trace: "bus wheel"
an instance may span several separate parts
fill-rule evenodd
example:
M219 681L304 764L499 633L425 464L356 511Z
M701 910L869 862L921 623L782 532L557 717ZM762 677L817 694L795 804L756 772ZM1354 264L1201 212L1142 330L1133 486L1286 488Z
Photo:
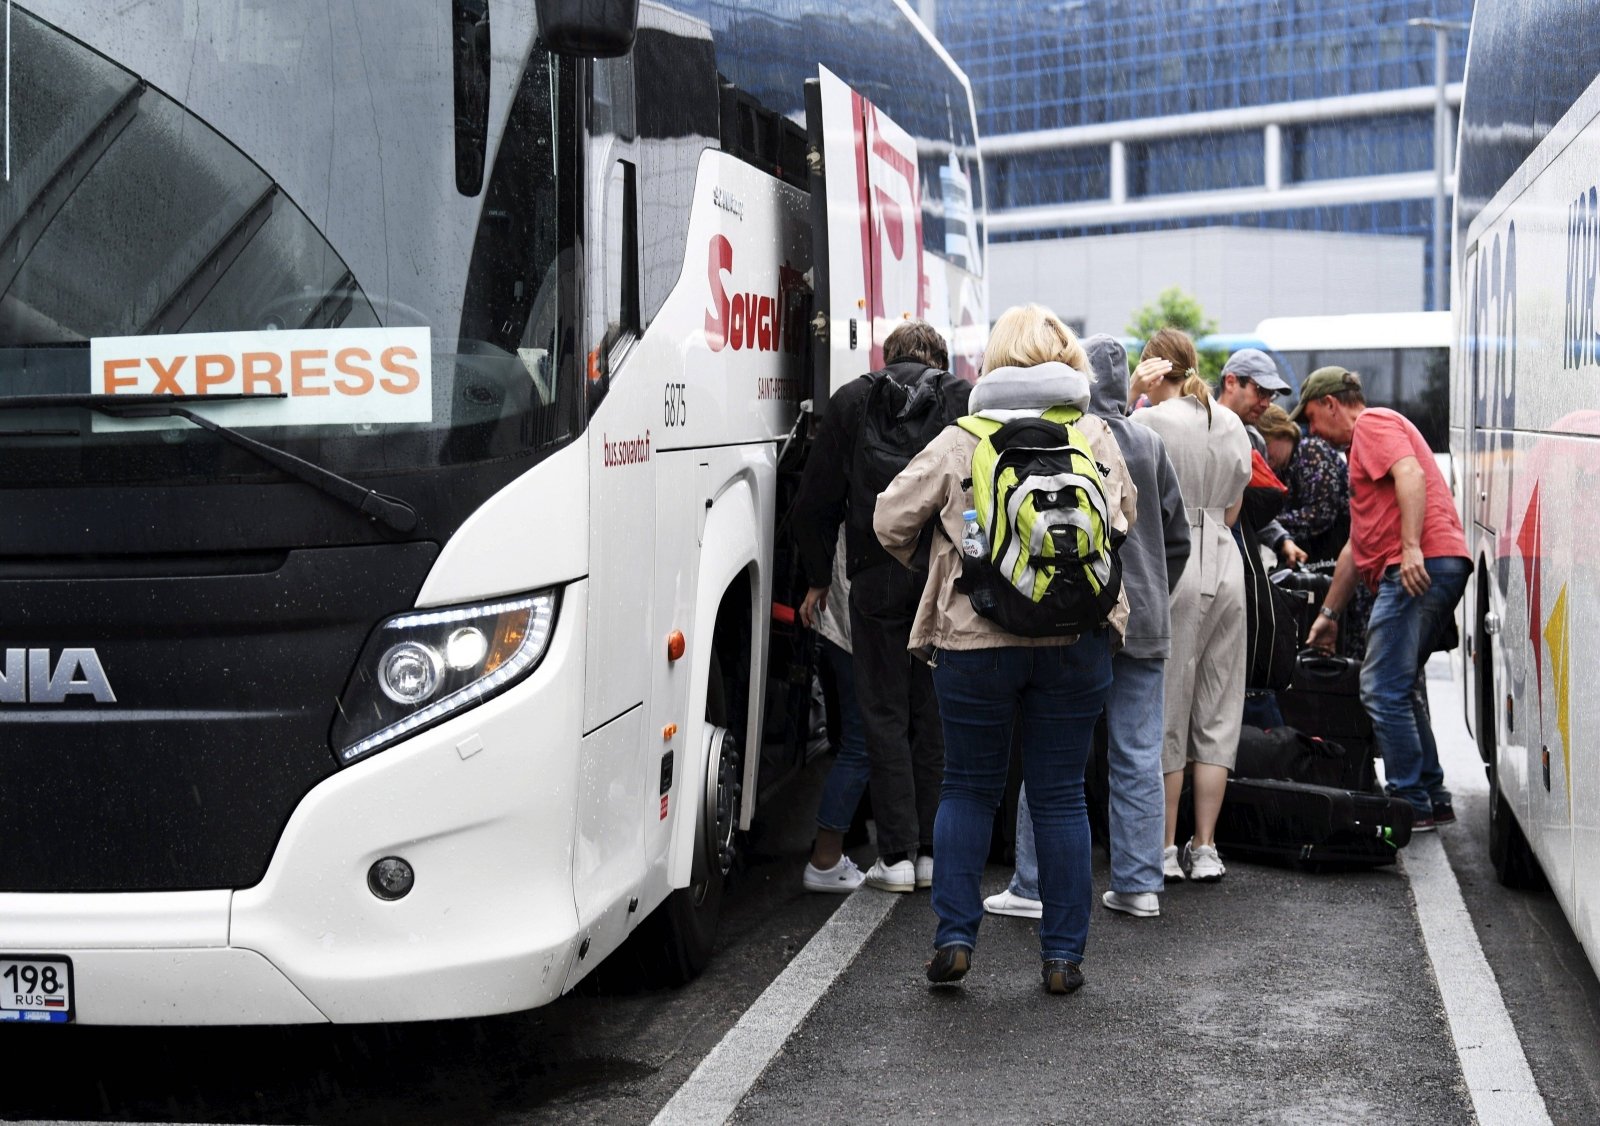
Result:
M726 727L727 713L719 660L713 658L707 697L706 774L700 799L699 822L690 886L674 891L660 909L663 938L659 976L666 982L680 984L693 979L706 967L712 955L726 881L736 859L736 846L742 784L742 758L738 738Z
M1506 888L1535 889L1544 886L1545 882L1540 866L1498 782L1498 764L1490 770L1489 827L1489 855L1499 881Z

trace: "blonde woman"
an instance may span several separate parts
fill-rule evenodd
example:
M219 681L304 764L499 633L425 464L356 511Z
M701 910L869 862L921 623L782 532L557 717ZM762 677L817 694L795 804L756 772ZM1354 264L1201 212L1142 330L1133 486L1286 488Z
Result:
M1021 638L976 613L966 595L954 590L965 511L974 507L970 482L976 437L954 425L935 438L880 495L873 527L888 552L909 563L923 528L936 517L944 533L933 538L927 583L913 622L909 646L933 649L934 681L945 738L945 771L934 831L936 856L931 902L939 920L927 976L935 985L958 981L969 968L983 909L980 886L994 818L1005 787L1014 718L1021 712L1023 773L1031 808L1040 870L1042 970L1045 988L1055 994L1078 989L1091 908L1090 837L1082 782L1094 726L1111 683L1111 652L1127 621L1127 600L1120 597L1108 627L1077 637ZM1006 310L994 328L969 406L972 413L1007 421L1066 404L1084 413L1074 424L1089 442L1097 461L1108 469L1105 481L1110 523L1125 532L1135 519L1135 494L1116 440L1104 421L1086 413L1090 398L1089 362L1076 336L1051 311L1033 305Z
M1191 556L1172 597L1172 645L1167 671L1162 766L1167 794L1163 869L1165 880L1220 881L1226 871L1215 845L1215 828L1237 751L1245 691L1246 651L1243 562L1230 530L1238 517L1244 490L1251 476L1251 446L1242 423L1232 411L1213 408L1207 384L1198 374L1194 342L1182 331L1168 327L1151 336L1132 379L1132 395L1145 394L1152 405L1131 416L1160 435L1176 471L1191 526ZM1185 766L1192 764L1195 830L1181 857L1175 839L1178 808Z

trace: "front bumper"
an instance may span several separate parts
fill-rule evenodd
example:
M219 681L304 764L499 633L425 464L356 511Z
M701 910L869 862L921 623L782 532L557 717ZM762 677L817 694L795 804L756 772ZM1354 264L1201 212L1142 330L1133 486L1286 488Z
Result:
M67 954L74 963L77 1019L83 1024L225 1025L428 1020L517 1011L548 1003L562 992L581 941L572 885L574 811L578 787L586 584L578 581L565 589L561 614L544 660L530 677L506 693L332 776L314 788L290 816L263 881L248 890L110 894L0 894L0 951ZM415 888L399 902L380 901L366 887L370 864L389 855L403 856L416 870Z

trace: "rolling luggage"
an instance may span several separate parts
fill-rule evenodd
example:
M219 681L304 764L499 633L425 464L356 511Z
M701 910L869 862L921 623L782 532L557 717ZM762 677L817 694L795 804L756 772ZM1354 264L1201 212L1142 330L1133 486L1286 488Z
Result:
M1381 866L1394 863L1398 850L1410 842L1413 808L1403 799L1295 782L1231 778L1216 829L1216 841L1225 858L1296 864L1314 869Z
M1309 735L1287 726L1267 730L1246 725L1242 728L1234 775L1241 778L1285 780L1371 793L1375 785L1375 773L1371 756L1363 752L1353 752L1337 742Z
M1355 659L1304 649L1298 654L1291 686L1277 694L1278 704L1285 724L1308 734L1338 743L1354 754L1372 757L1376 750L1371 722L1360 700L1360 662Z

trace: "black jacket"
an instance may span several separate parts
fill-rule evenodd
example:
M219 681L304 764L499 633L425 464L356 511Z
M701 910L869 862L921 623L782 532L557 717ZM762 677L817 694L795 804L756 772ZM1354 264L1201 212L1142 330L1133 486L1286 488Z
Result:
M845 523L846 573L852 577L868 567L894 561L878 542L872 527L873 511L847 512L851 469L868 393L874 380L886 376L898 389L911 386L929 371L939 380L950 412L946 424L965 413L971 384L947 372L938 372L917 361L905 361L889 365L883 373L872 373L851 381L833 395L812 442L793 509L793 529L807 586L828 587L831 583L833 555L841 522ZM904 390L890 404L897 407L905 402Z

